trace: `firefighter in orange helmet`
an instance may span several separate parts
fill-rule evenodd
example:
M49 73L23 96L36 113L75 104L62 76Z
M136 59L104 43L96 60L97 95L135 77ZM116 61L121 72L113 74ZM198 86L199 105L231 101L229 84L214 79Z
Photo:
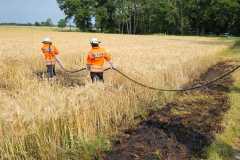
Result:
M97 81L104 82L103 71L104 73L104 67L105 61L107 61L112 69L114 68L114 66L111 60L111 56L107 53L105 49L99 46L99 45L101 42L96 38L92 38L90 41L91 47L92 47L90 51L88 52L87 57L87 68L90 72L90 76L92 80L93 83Z
M56 76L55 66L56 62L58 62L60 66L61 64L62 66L62 63L59 57L57 56L59 56L59 52L57 48L52 44L52 40L49 38L47 37L43 39L42 43L43 45L41 49L44 56L45 62L47 69L48 78L52 79L52 78Z

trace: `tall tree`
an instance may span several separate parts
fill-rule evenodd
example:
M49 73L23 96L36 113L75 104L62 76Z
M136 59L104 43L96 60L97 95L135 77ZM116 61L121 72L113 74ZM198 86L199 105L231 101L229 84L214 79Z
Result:
M58 3L60 7L60 9L62 9L67 16L68 19L73 18L76 24L82 31L86 31L92 28L92 18L93 4L97 3L94 1L96 0L57 0Z
M64 19L60 19L58 22L58 27L62 28L66 27L67 23L66 25L66 20Z
M174 34L205 34L210 33L221 34L227 32L234 34L240 34L240 0L57 0L61 9L64 11L68 18L73 18L77 26L83 31L88 31L94 28L98 31L105 32L136 34L163 33Z

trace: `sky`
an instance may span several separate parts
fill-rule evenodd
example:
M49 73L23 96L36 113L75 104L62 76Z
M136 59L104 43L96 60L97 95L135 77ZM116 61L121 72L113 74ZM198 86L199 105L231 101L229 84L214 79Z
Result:
M33 23L37 21L46 21L47 18L51 18L55 24L57 23L60 18L64 18L64 13L60 10L56 1L57 0L0 0L0 23L8 23L12 22L21 23L29 23L27 22Z

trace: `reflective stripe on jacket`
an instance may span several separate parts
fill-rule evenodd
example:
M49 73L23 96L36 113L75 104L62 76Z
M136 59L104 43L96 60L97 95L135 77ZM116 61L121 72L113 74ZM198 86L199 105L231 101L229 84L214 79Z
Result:
M41 48L43 55L44 53L44 57L45 59L46 65L51 65L56 63L56 61L55 56L59 54L59 52L57 48L53 45L49 44L43 44L42 48Z
M107 54L105 49L100 47L96 47L92 48L89 52L87 56L87 63L90 67L90 71L93 72L103 72L104 70L104 65L105 61L111 61L111 56L108 54Z

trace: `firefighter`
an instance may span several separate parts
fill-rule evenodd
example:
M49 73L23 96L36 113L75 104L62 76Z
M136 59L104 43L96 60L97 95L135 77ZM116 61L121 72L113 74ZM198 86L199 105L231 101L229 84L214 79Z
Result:
M114 69L114 66L111 60L111 56L108 54L104 48L100 47L100 43L102 43L96 38L92 38L90 41L91 47L92 47L90 51L88 52L87 57L87 68L90 72L90 76L92 80L93 83L98 81L103 82L104 82L104 75L103 77L104 67L105 61L107 61L112 69Z
M43 45L41 49L44 56L46 66L47 70L48 77L49 79L53 79L56 75L55 66L56 62L58 62L60 66L63 66L61 61L59 57L57 56L59 56L59 52L57 48L52 44L52 40L48 37L47 37L43 39L42 43Z

